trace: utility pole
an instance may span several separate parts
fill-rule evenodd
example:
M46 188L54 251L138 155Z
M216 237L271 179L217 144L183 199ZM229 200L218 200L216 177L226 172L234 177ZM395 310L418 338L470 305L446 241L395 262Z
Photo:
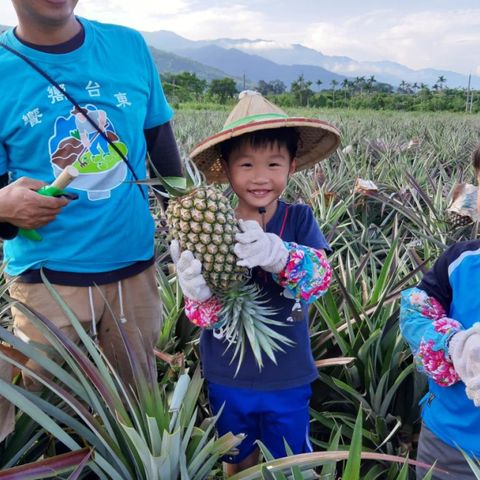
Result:
M246 76L244 72L243 74L243 89L245 92L246 88Z
M466 102L465 112L467 113L471 113L473 108L473 100L474 92L472 88L471 90L471 74L469 74L468 85L467 89Z

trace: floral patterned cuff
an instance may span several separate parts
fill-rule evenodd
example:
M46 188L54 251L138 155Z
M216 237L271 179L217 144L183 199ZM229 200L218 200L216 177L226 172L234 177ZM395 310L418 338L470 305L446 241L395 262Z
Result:
M442 306L434 297L430 297L424 290L413 288L402 293L400 320L400 325L403 335L411 347L418 370L426 374L440 386L450 386L457 382L459 378L448 354L448 343L453 335L462 329L462 325L457 321L446 316L446 312Z
M186 297L185 298L185 313L190 322L203 329L218 328L220 321L219 315L222 308L220 300L217 297L213 296L211 298L203 302L199 302Z
M289 252L289 256L285 267L279 274L273 274L274 280L281 286L287 289L295 299L311 303L324 294L327 290L330 284L332 275L332 270L323 252L318 250L291 242L284 242Z

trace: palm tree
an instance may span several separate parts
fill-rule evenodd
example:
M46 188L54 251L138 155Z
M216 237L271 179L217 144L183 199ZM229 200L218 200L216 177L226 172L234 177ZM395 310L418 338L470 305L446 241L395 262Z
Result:
M332 96L333 106L335 109L335 96L336 86L337 86L339 82L335 79L334 79L332 81L331 79L332 92Z
M376 82L375 76L373 75L371 75L368 79L366 83L366 87L369 92L370 92L373 90L373 86Z
M440 75L437 80L437 83L440 90L443 90L447 80L443 75Z
M349 90L350 85L351 85L350 81L346 78L342 81L341 85L344 91L344 95L345 105L347 105L347 94Z
M409 87L409 83L404 80L402 80L400 84L398 89L400 93L407 93L410 86Z
M359 77L357 76L354 81L355 87L359 89L361 95L363 93L363 89L365 85L365 77L363 76Z
M291 83L291 91L294 95L295 98L300 106L308 106L309 102L309 99L313 93L311 89L312 81L306 81L302 72L297 79Z

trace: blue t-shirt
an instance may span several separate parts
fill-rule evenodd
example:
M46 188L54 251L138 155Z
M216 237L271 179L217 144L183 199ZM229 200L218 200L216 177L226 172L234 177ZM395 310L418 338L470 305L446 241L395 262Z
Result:
M5 49L0 48L0 90L3 94L0 103L0 175L9 172L12 180L25 176L51 183L66 165L74 165L81 173L68 188L79 195L79 199L71 202L53 222L38 230L43 239L38 243L19 236L5 243L5 258L8 263L7 274L16 275L30 269L44 267L58 271L93 273L113 271L152 257L154 226L146 197L142 195L125 163L112 148L57 89L25 62ZM97 123L128 159L139 179L146 178L146 146L144 130L169 122L173 113L165 98L158 74L147 46L139 33L128 28L100 23L79 18L85 30L85 41L80 48L66 54L50 54L29 48L17 40L12 29L1 35L0 40L25 55L58 82Z
M264 294L267 306L276 310L275 320L280 321L285 325L271 327L296 342L292 347L283 347L286 352L276 352L277 366L264 354L264 367L259 370L252 352L248 345L241 368L236 376L237 358L231 363L234 345L225 353L226 344L224 339L216 339L212 330L203 330L200 339L201 356L204 376L208 381L229 386L262 390L274 390L294 387L310 383L319 376L311 352L308 325L308 312L306 304L303 304L304 317L302 321L292 322L285 321L290 315L295 301L283 295L283 289L273 280L272 275L257 267L252 270L252 279ZM329 250L329 246L321 232L311 210L307 205L289 204L279 201L276 212L266 226L266 232L278 234L285 242L292 242L318 249Z

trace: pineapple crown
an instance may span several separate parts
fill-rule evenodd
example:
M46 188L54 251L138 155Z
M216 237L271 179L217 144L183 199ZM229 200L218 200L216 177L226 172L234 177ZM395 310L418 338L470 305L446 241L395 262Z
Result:
M184 195L205 183L205 176L189 158L184 159L184 177L170 176L162 177L149 158L149 162L156 176L153 178L137 181L135 183L153 186L159 186L163 189L155 189L155 192L166 198L176 198Z

